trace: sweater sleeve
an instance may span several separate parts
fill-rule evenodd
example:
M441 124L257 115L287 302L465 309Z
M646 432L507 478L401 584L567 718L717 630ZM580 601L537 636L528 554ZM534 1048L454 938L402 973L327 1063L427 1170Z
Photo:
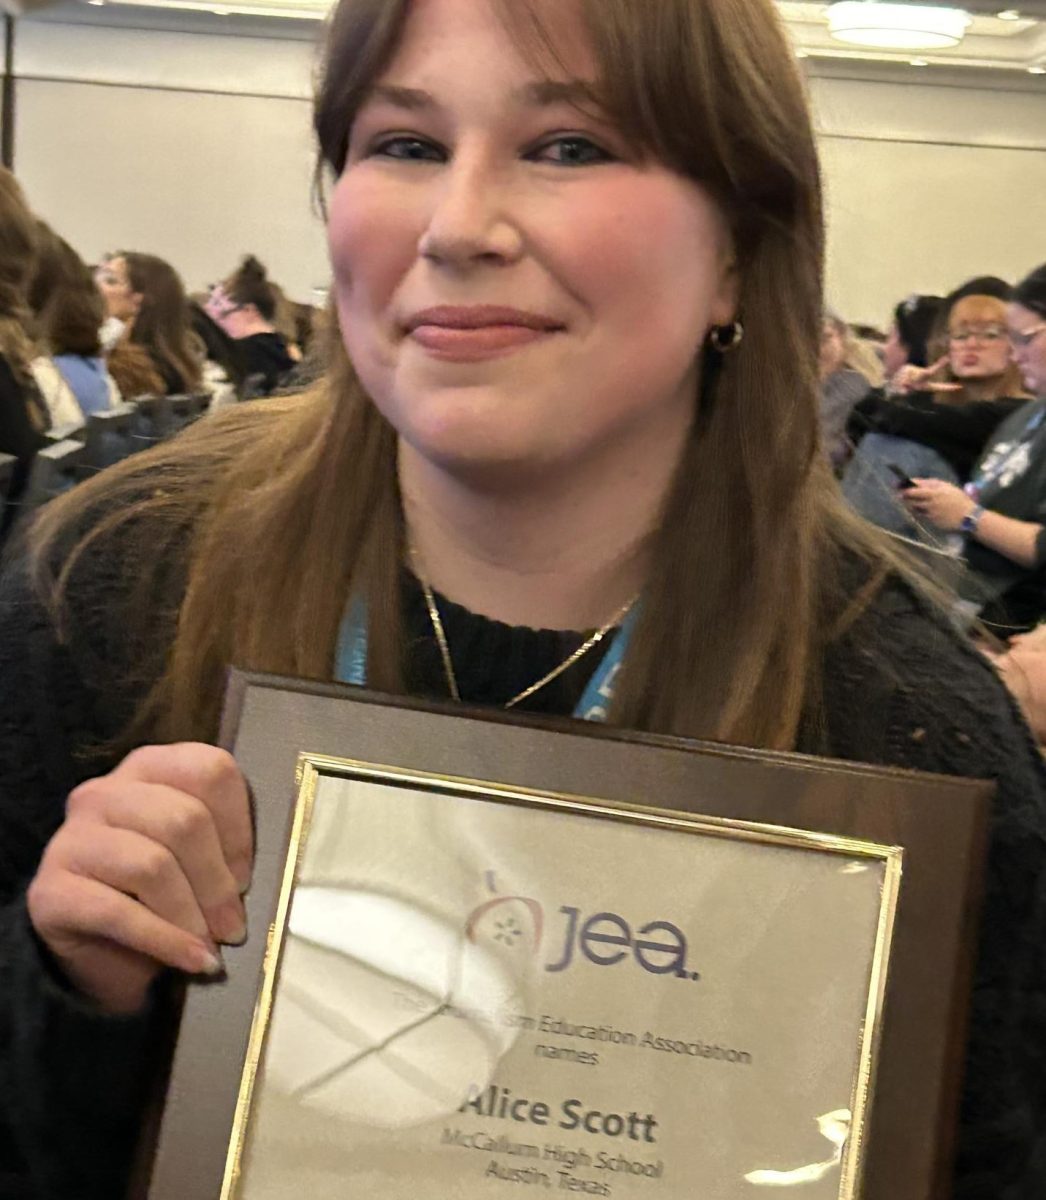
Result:
M78 733L90 726L90 698L69 655L58 645L45 610L34 598L22 571L13 567L0 583L0 1184L0 1194L44 1200L112 1200L122 1194L148 1078L144 1055L149 1029L149 1018L114 1019L99 1013L67 987L51 967L30 926L23 896L46 844L63 819L66 794L81 778L108 768L104 764L93 769L78 760L75 749Z
M932 446L942 442L961 445L975 455L979 454L999 424L1013 409L1013 403L984 401L953 405L943 404L918 405L907 403L884 404L878 415L878 426L881 431L923 442Z
M953 1200L1021 1200L1046 1195L1046 773L1041 756L1013 701L986 660L910 594L890 602L880 607L842 654L837 651L827 696L832 751L841 757L932 772L992 780L996 783L978 953L976 957ZM855 696L863 710L886 717L870 719L855 709Z

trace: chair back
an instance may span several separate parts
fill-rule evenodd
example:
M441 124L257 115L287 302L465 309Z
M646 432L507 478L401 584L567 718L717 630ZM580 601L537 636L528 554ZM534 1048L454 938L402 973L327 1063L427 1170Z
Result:
M29 512L73 487L77 481L76 473L86 454L86 446L81 442L71 439L45 446L37 452L33 460L25 490L19 502L19 508L25 513Z
M132 426L131 436L138 449L144 449L163 440L173 432L173 414L170 402L171 398L166 395L147 395L137 398L134 404L135 416Z
M175 433L197 420L205 410L210 400L209 393L195 393L194 394L174 395L167 397L170 406L171 422L170 433Z
M122 460L143 447L133 436L137 417L136 405L120 404L109 409L90 414L88 418L85 437L86 453L79 469L81 476L91 475Z

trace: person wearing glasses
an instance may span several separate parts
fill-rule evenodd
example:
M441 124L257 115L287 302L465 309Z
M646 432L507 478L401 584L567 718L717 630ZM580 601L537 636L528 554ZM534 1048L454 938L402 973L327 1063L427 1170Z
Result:
M934 479L918 479L903 494L909 509L944 532L963 534L967 573L961 588L962 600L985 622L1007 637L1035 626L1046 613L1046 402L1046 348L1042 332L1046 327L1046 268L1037 268L1015 288L1007 313L1007 346L1015 367L1034 396L1004 420L986 446L964 488Z
M933 363L930 344L935 341L927 324L919 365L910 361L893 373L888 389L870 392L854 409L846 431L858 448L843 478L843 492L856 510L877 525L903 535L934 543L940 539L933 529L917 522L898 497L895 467L910 478L933 478L960 485L966 482L984 447L1002 421L1027 401L1017 369L1011 360L1006 324L1008 284L988 292L967 290L991 285L975 279L940 304L938 319L947 330L946 351Z

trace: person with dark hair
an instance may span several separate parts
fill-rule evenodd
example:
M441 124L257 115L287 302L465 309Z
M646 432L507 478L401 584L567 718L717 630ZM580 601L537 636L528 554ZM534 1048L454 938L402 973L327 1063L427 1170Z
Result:
M212 288L205 311L236 344L243 375L247 379L260 377L260 391L266 395L279 385L281 378L295 366L297 359L291 355L286 338L277 331L274 322L277 314L278 294L268 279L265 267L254 256L248 256L228 279Z
M29 293L36 320L39 349L45 352L33 362L33 372L56 427L82 424L85 415L106 410L121 401L120 391L109 372L102 351L100 331L105 317L105 303L88 268L68 243L42 222L37 222L38 263Z
M843 479L844 493L857 511L883 528L931 542L939 540L934 531L912 525L912 514L900 501L894 467L909 477L934 478L957 484L965 483L985 444L1003 420L1025 402L1018 371L1011 361L1005 325L1006 303L991 292L1012 290L1000 280L971 280L942 302L917 300L909 314L897 308L922 362L908 362L891 374L900 391L872 390L853 408L846 432L857 449ZM949 351L932 365L926 366L941 321ZM970 289L982 284L991 290L987 294Z
M0 1097L36 1192L47 1199L108 1200L124 1195L172 981L220 972L217 944L242 940L253 851L249 790L232 757L214 747L228 666L530 714L559 722L608 719L616 728L994 780L995 790L966 1059L952 1200L1046 1196L1046 770L1010 696L889 539L847 510L818 441L824 226L818 148L795 55L770 1L340 0L331 20L314 121L332 187L327 222L337 327L324 380L301 396L227 409L48 504L0 584L0 944ZM323 1181L325 1196L377 1192L362 1169L355 1179ZM295 1178L265 1181L274 1196L294 1191L308 1146L286 1156ZM428 910L421 877L404 904ZM424 846L425 832L403 825L402 840Z
M147 352L167 394L183 394L199 391L202 377L203 351L192 329L188 301L182 281L175 270L162 259L149 254L121 251L106 258L96 273L97 283L106 301L109 314L126 324L125 338Z
M914 294L898 304L894 310L893 319L887 339L884 345L884 368L888 384L906 365L924 368L929 365L929 344L938 320L940 312L945 303L940 296Z
M12 173L0 166L0 453L15 457L16 464L6 503L0 500L0 536L4 531L14 511L12 505L22 493L36 451L43 445L50 418L32 375L31 366L35 351L27 330L31 315L27 301L28 284L34 268L37 248L35 223L20 186Z
M1046 266L1031 273L1013 290L1007 312L1008 336L1016 366L1035 398L1021 405L998 426L982 452L964 489L935 479L915 479L916 486L902 491L908 507L943 532L962 534L967 573L960 590L970 612L1004 636L1030 629L1046 616L1046 370L1046 355L1041 348L1046 327Z
M1014 361L1021 373L1025 385L1034 396L1041 398L1046 397L1046 263L1032 272L1014 289L1008 314L1009 334Z

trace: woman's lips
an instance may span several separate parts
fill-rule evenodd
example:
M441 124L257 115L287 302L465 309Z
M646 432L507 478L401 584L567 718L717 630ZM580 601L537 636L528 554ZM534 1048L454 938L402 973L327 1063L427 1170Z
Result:
M455 328L444 325L422 324L412 329L409 336L428 353L434 357L449 361L472 362L502 356L551 336L556 331L509 324L495 324L472 328Z

